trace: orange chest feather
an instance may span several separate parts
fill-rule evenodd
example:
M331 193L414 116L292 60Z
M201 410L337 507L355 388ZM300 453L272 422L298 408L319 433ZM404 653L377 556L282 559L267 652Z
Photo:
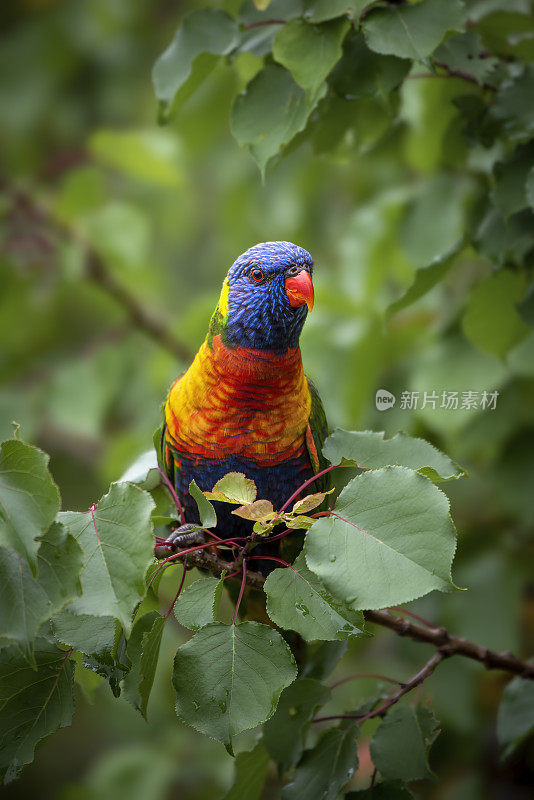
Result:
M241 348L229 349L224 346L219 336L214 336L212 348L205 341L190 368L172 387L166 405L166 418L169 441L175 450L193 457L206 458L219 458L232 455L242 456L261 466L300 456L304 452L306 431L311 409L311 398L298 347L280 356Z

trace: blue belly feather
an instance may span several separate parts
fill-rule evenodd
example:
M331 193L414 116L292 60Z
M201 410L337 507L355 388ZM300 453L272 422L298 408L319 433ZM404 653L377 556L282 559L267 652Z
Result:
M198 523L199 519L197 506L189 491L189 484L193 479L202 491L211 491L215 483L229 472L240 472L255 482L257 489L257 498L270 500L275 510L279 510L292 493L306 480L314 475L306 452L299 458L292 459L267 467L260 467L247 459L234 455L224 459L198 461L181 456L181 468L176 470L175 477L176 490L183 505L187 522ZM217 515L216 533L223 538L250 534L253 522L237 517L230 512L236 507L226 503L215 501L214 505Z

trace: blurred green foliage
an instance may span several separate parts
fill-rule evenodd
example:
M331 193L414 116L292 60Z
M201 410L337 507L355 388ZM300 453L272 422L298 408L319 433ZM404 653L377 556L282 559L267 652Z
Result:
M414 610L488 647L532 654L534 639L533 539L534 349L531 278L533 243L532 64L521 70L513 60L533 58L534 26L529 0L471 0L464 5L475 28L461 43L453 35L438 49L439 60L484 82L503 81L497 100L489 100L478 84L415 63L407 80L396 53L389 56L387 96L373 82L373 64L365 66L372 88L354 97L343 83L350 66L329 76L336 93L324 97L307 126L269 166L263 181L254 160L231 136L230 119L240 141L250 145L255 115L240 123L233 99L257 75L272 26L250 30L250 43L234 56L195 61L191 79L179 92L171 122L160 128L150 73L186 11L212 6L236 14L240 3L151 0L25 0L4 10L0 68L2 257L0 263L0 435L8 439L15 419L24 439L46 448L66 508L86 510L150 443L169 384L187 364L136 326L103 283L88 276L84 263L85 242L100 256L112 276L193 354L203 338L226 269L241 252L257 241L287 239L307 247L315 259L316 306L301 337L304 361L323 398L331 427L409 432L427 438L468 470L470 479L441 485L450 497L460 539L453 579L469 592L414 602ZM158 674L146 724L125 701L115 701L101 679L81 677L76 724L47 741L20 781L3 790L6 798L37 796L56 800L217 798L232 784L232 761L222 747L176 722L169 667L172 653L190 634L167 624ZM534 770L532 740L506 763L499 761L494 718L506 679L455 659L443 664L425 685L444 731L432 750L431 767L441 780L417 787L422 796L449 800L528 797ZM413 673L425 658L426 648L379 632L372 641L354 641L338 673L385 671L401 679ZM439 408L443 392L499 392L495 410ZM337 689L329 709L353 707L375 690L376 681L353 681ZM366 738L362 739L355 788L368 785L371 766ZM342 56L358 67L370 55L356 36ZM394 408L377 410L374 393L382 388L397 395ZM276 37L280 61L291 69L291 37ZM170 569L162 585L171 599L181 570ZM402 408L402 392L420 391L418 409ZM438 393L437 407L420 408L424 391ZM378 7L369 36L380 36ZM324 3L307 4L319 22ZM75 231L75 238L61 236L57 223ZM253 746L253 735L242 734L242 750ZM275 18L284 4L271 0ZM510 75L498 74L511 58ZM259 13L248 3L249 21Z

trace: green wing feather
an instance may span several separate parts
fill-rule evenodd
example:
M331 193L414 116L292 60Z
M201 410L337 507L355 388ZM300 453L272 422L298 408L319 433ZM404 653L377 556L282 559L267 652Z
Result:
M308 441L308 451L316 473L326 468L329 462L327 461L322 452L323 445L325 440L328 435L328 426L325 411L319 393L313 382L308 379L308 384L311 397L311 410L309 420L309 431L311 435L312 442ZM330 482L330 473L318 479L315 484L317 491L323 491L328 490Z
M163 472L167 475L173 486L175 485L175 465L174 460L170 455L166 439L166 431L167 429L165 417L165 402L162 406L162 422L160 427L155 431L153 441L157 457L158 465Z

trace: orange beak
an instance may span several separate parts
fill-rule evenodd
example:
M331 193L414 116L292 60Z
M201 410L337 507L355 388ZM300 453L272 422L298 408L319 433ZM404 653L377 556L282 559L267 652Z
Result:
M289 302L292 307L298 307L306 304L310 312L314 304L314 291L312 281L308 272L303 269L296 276L285 279L285 289Z

